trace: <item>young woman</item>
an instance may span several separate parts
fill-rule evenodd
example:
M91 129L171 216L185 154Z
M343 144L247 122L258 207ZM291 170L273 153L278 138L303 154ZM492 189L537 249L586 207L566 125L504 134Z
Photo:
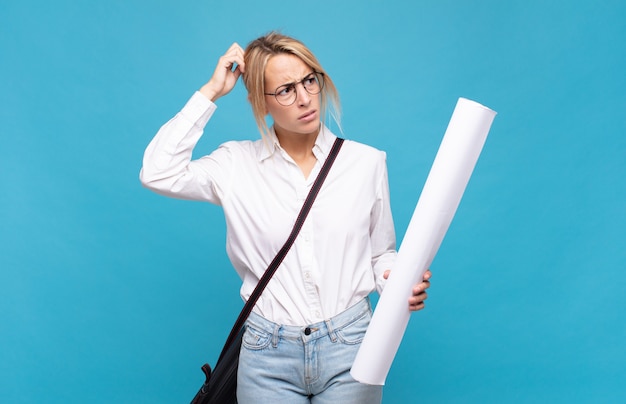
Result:
M220 59L211 79L196 92L179 113L162 127L146 149L140 176L143 185L166 196L206 201L222 206L227 223L227 253L243 282L240 292L244 300L249 297L257 282L288 236L303 202L336 137L324 124L326 113L330 112L339 125L339 97L333 82L311 51L298 40L273 32L251 42L245 51L235 42ZM395 235L390 207L385 153L353 141L346 140L296 241L262 295L247 322L240 357L237 394L239 403L381 403L382 387L360 384L350 377L349 371L371 317L368 295L375 289L382 290L396 256ZM262 138L257 141L229 141L207 156L192 161L192 151L216 107L215 102L232 90L241 74ZM411 311L422 310L431 273L427 271L424 281L415 286L407 305ZM265 118L269 114L273 124L268 128Z

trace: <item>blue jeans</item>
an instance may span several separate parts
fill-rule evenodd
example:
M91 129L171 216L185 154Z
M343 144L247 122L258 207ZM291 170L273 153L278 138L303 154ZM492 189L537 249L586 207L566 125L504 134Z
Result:
M374 386L359 383L352 378L349 372L359 347L370 321L372 312L369 300L365 299L340 314L328 320L303 327L280 325L272 322L252 312L248 320L243 338L239 362L237 396L239 404L258 403L276 403L295 404L299 403L334 404L339 403L380 404L382 399L382 386Z

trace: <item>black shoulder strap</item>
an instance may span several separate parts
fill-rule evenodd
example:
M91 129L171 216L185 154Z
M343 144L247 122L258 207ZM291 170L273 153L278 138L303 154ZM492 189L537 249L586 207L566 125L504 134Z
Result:
M228 348L235 340L242 329L245 322L266 286L284 259L299 233L316 197L319 192L338 153L344 141L342 138L336 138L331 150L324 163L305 201L297 218L294 226L287 240L268 267L249 298L238 317L228 337L218 360L219 363Z

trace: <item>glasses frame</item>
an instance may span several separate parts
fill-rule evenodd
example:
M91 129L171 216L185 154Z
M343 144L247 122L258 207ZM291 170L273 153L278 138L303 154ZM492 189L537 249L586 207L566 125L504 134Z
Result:
M264 93L265 95L274 96L278 104L282 106L290 106L294 104L297 100L298 93L296 89L297 84L301 84L304 89L308 94L312 95L316 95L321 93L324 87L324 73L316 71L312 71L312 72L308 74L300 81L283 84L277 87L274 93ZM284 87L286 88L293 87L295 95L293 101L287 104L282 103L278 98L280 92L279 90ZM312 92L304 85L305 81L313 74L319 85L319 92Z

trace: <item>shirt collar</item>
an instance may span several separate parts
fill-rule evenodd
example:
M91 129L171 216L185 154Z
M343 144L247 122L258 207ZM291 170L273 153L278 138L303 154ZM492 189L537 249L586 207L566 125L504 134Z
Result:
M321 161L324 160L329 153L336 137L325 125L322 125L319 133L317 137L313 148L313 152L317 159ZM263 139L259 142L258 157L260 162L272 156L281 149L279 142L275 133L274 127L272 126L269 131L267 139Z
M269 128L268 136L266 138L262 138L258 143L258 155L259 163L270 157L279 150L280 146L276 135L273 126Z

